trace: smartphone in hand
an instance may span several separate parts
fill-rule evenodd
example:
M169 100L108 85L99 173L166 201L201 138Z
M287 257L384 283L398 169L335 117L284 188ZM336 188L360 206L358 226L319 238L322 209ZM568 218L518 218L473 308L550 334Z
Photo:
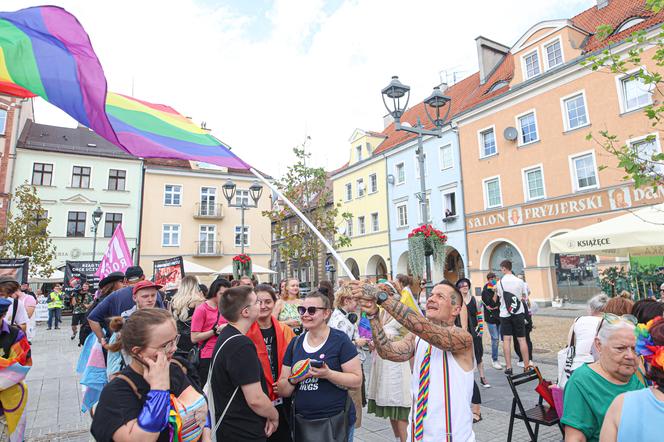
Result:
M315 368L322 368L324 364L324 362L319 360L311 359L310 361L310 365Z

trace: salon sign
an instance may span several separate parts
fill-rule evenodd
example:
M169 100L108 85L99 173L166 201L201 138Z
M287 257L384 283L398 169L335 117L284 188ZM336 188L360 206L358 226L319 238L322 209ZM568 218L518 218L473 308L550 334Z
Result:
M549 199L542 201L500 209L470 214L466 216L467 231L470 233L510 226L525 225L542 221L571 218L578 216L621 210L664 202L664 187L660 186L655 189L651 187L637 189L630 185L609 188L582 194Z

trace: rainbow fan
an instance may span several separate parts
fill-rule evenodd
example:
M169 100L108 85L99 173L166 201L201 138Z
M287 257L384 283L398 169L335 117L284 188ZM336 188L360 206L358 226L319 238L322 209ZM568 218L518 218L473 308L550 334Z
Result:
M292 368L292 372L290 376L289 375L289 379L294 381L299 382L305 378L309 372L310 366L310 358L306 358L308 359L301 360L295 363Z

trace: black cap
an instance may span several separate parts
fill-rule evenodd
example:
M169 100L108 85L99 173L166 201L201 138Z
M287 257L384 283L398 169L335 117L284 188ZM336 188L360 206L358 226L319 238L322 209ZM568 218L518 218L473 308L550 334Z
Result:
M9 308L13 303L15 301L8 299L4 298L0 298L0 316L6 314Z
M143 269L139 266L131 266L126 269L124 276L125 279L130 280L135 280L139 279L144 276L144 274Z
M117 281L121 281L124 279L125 275L121 272L112 272L102 279L100 280L99 284L99 288Z

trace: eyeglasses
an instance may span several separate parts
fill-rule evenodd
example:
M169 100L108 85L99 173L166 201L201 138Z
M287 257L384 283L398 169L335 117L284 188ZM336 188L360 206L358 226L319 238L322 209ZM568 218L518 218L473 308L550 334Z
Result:
M160 346L156 347L149 346L150 348L154 348L164 352L165 353L167 353L177 348L177 345L179 341L180 335L181 334L177 334L174 339L169 341L165 343Z
M329 310L328 308L322 307L316 307L312 306L306 307L302 306L298 306L297 309L298 312L301 316L307 313L312 316L315 315L318 310Z

